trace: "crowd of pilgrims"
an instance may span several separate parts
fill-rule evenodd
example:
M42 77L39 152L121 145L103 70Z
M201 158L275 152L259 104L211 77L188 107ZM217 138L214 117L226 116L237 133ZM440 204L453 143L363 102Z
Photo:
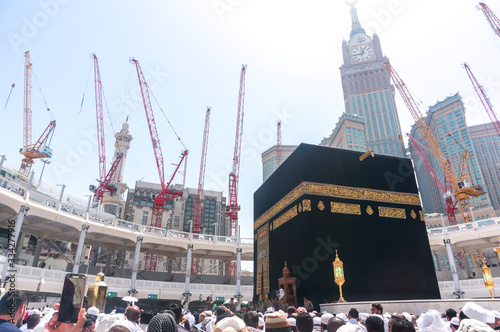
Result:
M382 304L373 303L369 313L359 312L354 306L347 312L316 312L313 307L288 307L286 311L276 310L272 306L255 308L249 305L237 310L236 303L232 300L226 305L215 306L191 313L182 309L179 304L172 304L159 313L145 312L133 303L126 308L116 308L109 314L102 313L95 307L80 310L78 321L74 324L58 322L58 305L41 310L25 310L28 303L26 293L14 291L5 294L0 300L0 332L15 332L19 331L32 332L140 332L228 332L232 331L243 332L416 332L490 332L500 329L500 311L488 310L473 302L466 302L461 308L451 308L442 313L432 309L422 313L385 313Z

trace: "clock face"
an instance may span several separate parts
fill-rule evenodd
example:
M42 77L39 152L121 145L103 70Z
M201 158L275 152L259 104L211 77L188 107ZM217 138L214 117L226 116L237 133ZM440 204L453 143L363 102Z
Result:
M373 52L372 48L367 45L359 45L352 49L351 55L354 60L358 62L360 62L368 60L373 57Z

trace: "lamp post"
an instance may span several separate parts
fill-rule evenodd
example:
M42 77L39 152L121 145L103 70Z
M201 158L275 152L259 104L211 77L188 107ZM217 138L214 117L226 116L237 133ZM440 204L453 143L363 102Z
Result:
M64 184L56 184L56 186L60 186L62 187L59 199L59 208L61 207L62 203L63 196L66 185Z
M340 297L338 302L346 302L343 297L342 294L342 286L345 282L343 266L343 262L338 258L338 254L336 249L336 258L334 262L332 263L333 267L334 275L334 279L335 283L339 286L340 293Z
M494 299L493 289L494 285L493 279L492 278L491 269L487 267L485 259L483 254L483 266L481 267L481 271L484 283L486 288L488 288L490 292L491 298Z

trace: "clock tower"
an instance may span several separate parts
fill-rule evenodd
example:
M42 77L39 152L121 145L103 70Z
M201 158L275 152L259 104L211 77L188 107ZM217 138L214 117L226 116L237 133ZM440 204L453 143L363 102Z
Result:
M364 139L365 149L374 151L375 153L400 157L405 157L404 143L399 138L402 134L394 97L395 93L394 85L391 85L389 72L381 66L385 62L389 62L388 58L383 55L379 38L376 33L370 38L360 24L355 6L356 0L346 1L350 7L352 25L349 42L344 40L342 45L343 57L343 64L340 68L342 84L344 94L345 114L358 117L364 121Z

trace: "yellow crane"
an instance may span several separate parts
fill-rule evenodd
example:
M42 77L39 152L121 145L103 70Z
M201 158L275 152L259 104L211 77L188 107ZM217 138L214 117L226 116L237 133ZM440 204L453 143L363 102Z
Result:
M484 192L472 183L467 176L467 169L466 164L468 160L469 153L465 148L462 157L461 175L457 176L450 162L444 153L423 116L421 110L404 82L396 72L389 62L385 62L383 67L388 70L393 81L401 95L413 118L416 124L443 173L448 187L450 185L451 192L455 194L459 204L464 222L468 222L472 221L472 216L469 197L476 197L484 194Z

